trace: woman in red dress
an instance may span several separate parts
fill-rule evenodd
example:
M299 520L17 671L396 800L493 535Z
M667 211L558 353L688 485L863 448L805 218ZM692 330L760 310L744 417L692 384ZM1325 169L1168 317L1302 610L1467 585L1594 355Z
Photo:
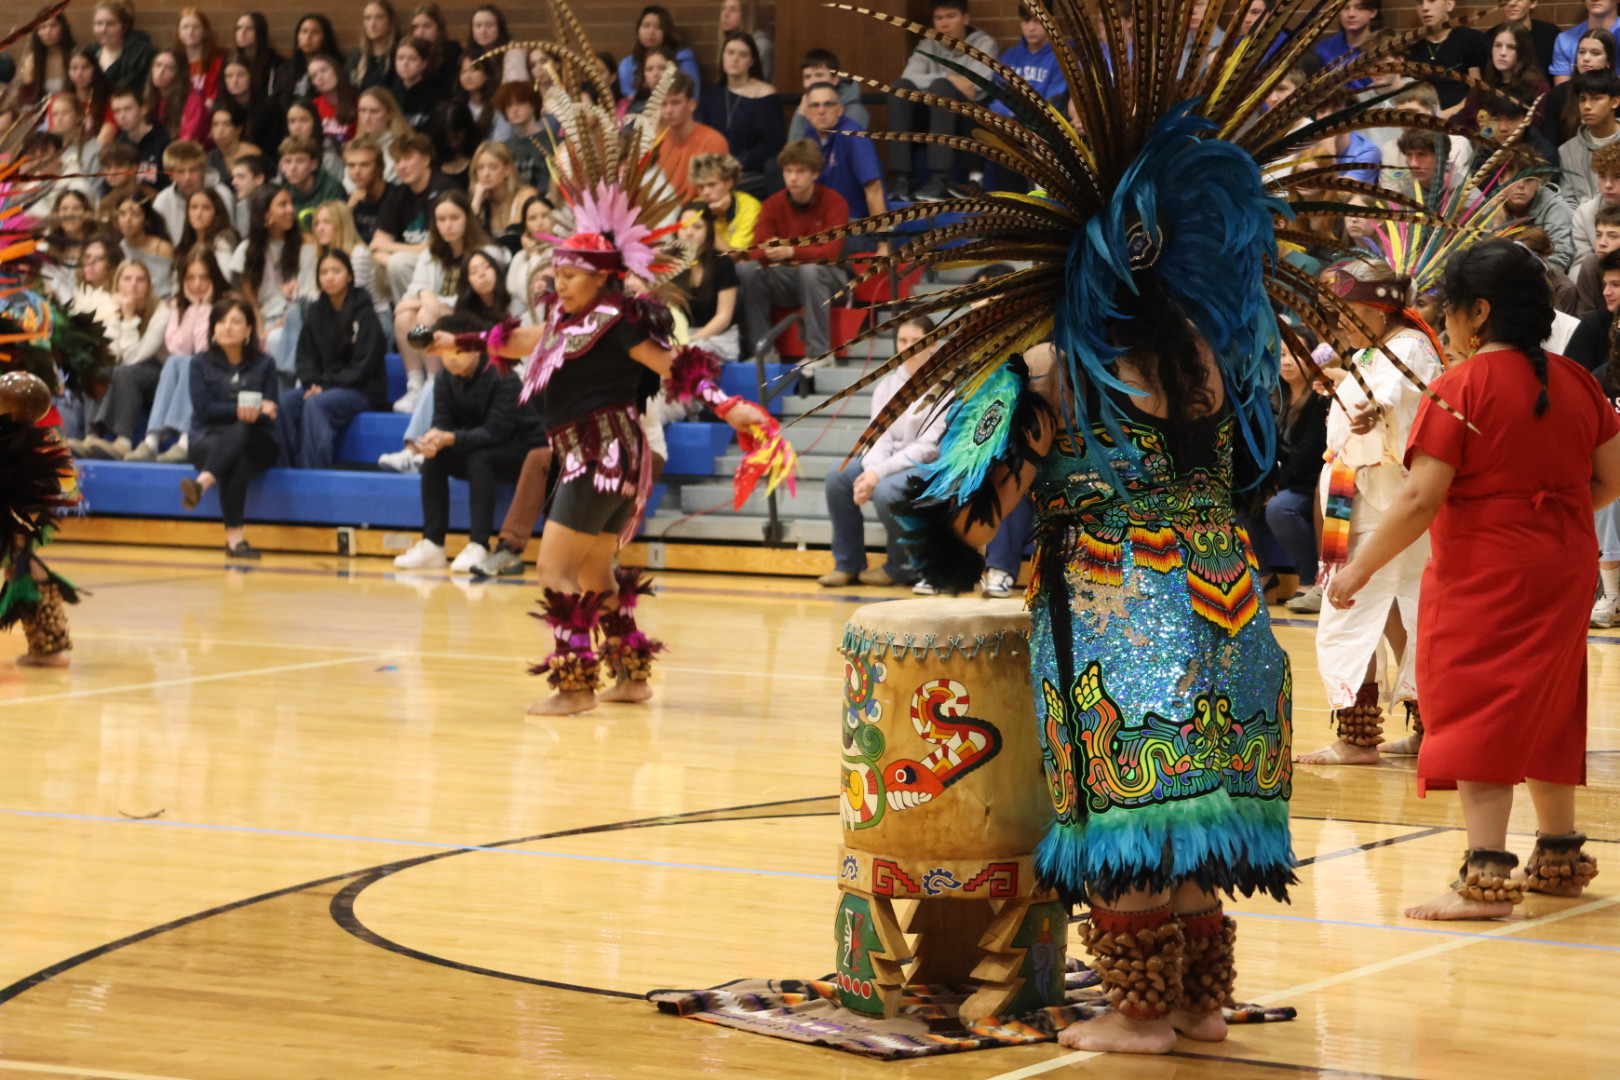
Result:
M1554 318L1550 294L1540 260L1519 245L1496 239L1458 253L1446 268L1444 287L1450 340L1473 354L1431 385L1436 394L1464 419L1427 397L1420 406L1407 449L1408 479L1384 523L1328 587L1328 602L1345 607L1371 575L1428 529L1433 544L1420 599L1417 668L1424 695L1426 736L1418 760L1419 795L1430 787L1460 790L1469 846L1457 882L1442 896L1405 913L1420 920L1506 917L1529 890L1575 897L1596 872L1596 860L1581 851L1585 836L1574 828L1575 788L1585 783L1586 633L1597 545L1591 514L1620 495L1620 421L1595 380L1579 365L1541 350ZM1538 819L1538 836L1524 875L1514 873L1519 858L1505 849L1514 784L1528 786ZM1528 575L1525 560L1532 552L1536 572Z

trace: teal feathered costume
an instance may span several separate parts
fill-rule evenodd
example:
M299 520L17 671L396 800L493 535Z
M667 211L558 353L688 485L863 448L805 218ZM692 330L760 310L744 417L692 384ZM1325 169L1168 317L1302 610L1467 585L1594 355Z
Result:
M1408 68L1400 55L1414 35L1391 35L1349 63L1323 72L1268 112L1261 104L1314 40L1333 25L1344 1L1279 0L1248 35L1240 31L1248 0L1210 0L1201 24L1192 23L1199 0L1104 1L1097 18L1077 0L1029 0L1072 92L1073 121L995 59L915 22L864 12L935 41L992 73L945 61L1010 107L1011 120L977 104L871 83L874 89L956 112L977 128L971 137L875 133L872 138L949 143L1029 179L1035 193L992 192L883 213L793 244L864 234L893 238L897 248L856 278L909 269L1014 262L1015 272L931 296L863 337L889 333L908 317L965 311L834 399L852 393L930 345L938 349L865 432L856 453L921 398L952 402L939 460L921 470L908 520L922 577L947 592L971 588L984 564L957 530L999 520L998 485L1022 474L1036 507L1036 572L1030 588L1032 686L1054 821L1036 856L1042 878L1067 898L1093 903L1086 935L1114 1004L1139 1020L1217 1008L1230 998L1232 927L1213 898L1207 910L1111 910L1125 892L1168 895L1179 886L1286 897L1294 873L1287 815L1291 781L1291 685L1287 660L1272 634L1247 538L1233 517L1233 491L1254 485L1276 454L1272 396L1289 314L1318 329L1337 322L1346 305L1278 257L1297 213L1346 213L1434 221L1413 199L1339 176L1341 165L1302 156L1320 139L1395 119L1374 101L1316 121L1317 107L1347 81ZM1166 342L1208 355L1220 377L1219 407L1164 420L1132 403L1152 396L1116 366L1128 348L1163 351ZM1318 192L1369 194L1391 208L1369 210L1321 200ZM1052 348L1033 375L1020 354L1041 342ZM940 223L919 235L895 230L928 217ZM1419 126L1444 131L1444 121L1399 113Z

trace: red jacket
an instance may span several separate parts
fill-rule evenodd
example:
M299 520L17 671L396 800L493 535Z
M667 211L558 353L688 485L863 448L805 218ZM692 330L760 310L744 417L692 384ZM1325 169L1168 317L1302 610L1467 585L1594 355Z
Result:
M764 200L754 232L755 246L748 254L754 261L769 262L760 245L772 239L790 239L811 235L848 223L850 214L844 197L826 187L816 183L811 202L805 207L793 202L785 189ZM843 242L839 240L823 244L800 246L795 251L795 259L837 259L841 254Z

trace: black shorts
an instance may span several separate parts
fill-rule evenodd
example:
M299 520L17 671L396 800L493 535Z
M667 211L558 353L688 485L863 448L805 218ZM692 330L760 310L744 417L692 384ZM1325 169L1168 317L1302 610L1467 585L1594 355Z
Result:
M545 517L577 532L595 535L620 532L635 510L635 499L619 493L606 493L594 486L594 469L588 469L585 474L555 487Z

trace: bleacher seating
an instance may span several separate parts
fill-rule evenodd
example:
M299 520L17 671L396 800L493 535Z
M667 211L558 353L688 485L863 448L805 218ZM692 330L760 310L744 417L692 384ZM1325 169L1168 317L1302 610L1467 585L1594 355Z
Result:
M409 417L389 412L361 413L339 443L338 468L330 470L272 469L254 483L247 506L248 523L368 526L414 532L421 524L418 477L377 471L377 456L400 449ZM707 542L759 542L768 520L765 495L758 493L739 510L733 510L731 478L741 458L731 428L713 420L672 423L664 429L669 452L664 481L650 494L644 537ZM824 545L832 538L821 489L826 471L841 464L870 417L870 391L865 391L790 428L787 434L801 456L797 496L778 491L777 508L786 543ZM84 460L80 463L89 512L96 515L218 520L218 500L211 492L190 515L181 509L178 480L192 471L186 466ZM892 337L851 349L850 355L818 369L812 379L793 374L793 363L766 364L768 385L793 381L769 406L784 424L792 424L827 395L850 385L892 353ZM725 364L719 380L724 392L759 401L758 371L752 362ZM467 485L452 480L452 532L464 531L467 525ZM391 398L404 394L405 375L397 354L387 358ZM884 538L881 526L868 516L867 545L881 547ZM905 280L901 293L927 293L942 286ZM511 491L504 487L497 502L497 519L504 513ZM856 320L866 317L868 308L846 308ZM949 271L932 276L951 279Z
M248 496L247 522L392 528L410 531L420 529L422 518L418 476L344 470L303 470L274 468L255 480ZM99 516L121 516L220 519L217 493L210 490L196 510L188 514L180 505L179 480L194 473L190 466L86 460L80 462L81 485L89 513ZM467 486L464 481L451 480L451 530L464 532L468 525ZM497 498L496 525L504 513L512 493L511 485L503 485ZM657 484L649 498L648 513L654 513L663 499L666 486Z

